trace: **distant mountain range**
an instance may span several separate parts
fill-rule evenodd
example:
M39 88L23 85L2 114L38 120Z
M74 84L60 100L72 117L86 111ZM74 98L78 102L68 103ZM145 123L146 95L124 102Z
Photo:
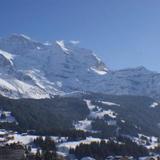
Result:
M54 97L54 95L73 95L79 92L89 92L102 93L116 95L135 95L148 96L158 100L160 99L160 73L153 72L148 70L142 66L142 67L133 68L115 71L109 70L105 63L100 59L96 55L93 51L79 47L75 44L71 42L67 43L63 41L57 41L53 43L41 43L33 40L25 35L14 34L8 37L0 39L0 94L10 98L32 98L37 99Z

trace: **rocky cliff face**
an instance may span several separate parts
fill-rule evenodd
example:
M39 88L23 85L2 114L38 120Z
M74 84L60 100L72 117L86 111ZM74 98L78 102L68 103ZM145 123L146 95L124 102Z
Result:
M143 67L140 67L132 69L128 69L116 71L110 71L102 61L97 57L93 51L87 49L81 48L76 45L72 43L66 43L63 41L58 41L51 44L44 44L33 40L26 36L14 34L6 38L0 39L0 94L12 98L48 98L53 96L57 94L62 95L73 92L77 91L81 91L102 92L108 94L116 94L120 95L124 94L129 95L145 95L159 99L160 97L160 74L148 70Z

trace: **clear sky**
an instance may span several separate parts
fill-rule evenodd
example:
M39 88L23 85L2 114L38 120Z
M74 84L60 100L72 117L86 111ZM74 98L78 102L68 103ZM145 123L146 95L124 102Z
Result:
M152 70L160 71L160 0L0 0L0 36L4 37L12 33L23 33L35 39L43 42L48 40L50 41L63 39L67 41L72 40L79 40L82 47L86 47L93 50L104 60L110 69L117 69L142 65Z

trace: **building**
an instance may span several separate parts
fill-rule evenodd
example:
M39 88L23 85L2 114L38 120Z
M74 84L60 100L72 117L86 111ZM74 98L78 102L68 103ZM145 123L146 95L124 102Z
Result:
M12 139L13 141L14 137L12 135L12 131L7 131L4 129L0 129L0 146L5 146L6 145L8 141Z
M9 136L7 131L3 129L1 129L0 132L0 146L3 146L7 144L8 140L8 136Z

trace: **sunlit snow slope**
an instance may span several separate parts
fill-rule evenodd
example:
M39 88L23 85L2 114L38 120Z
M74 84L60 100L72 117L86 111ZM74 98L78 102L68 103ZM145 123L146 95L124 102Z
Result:
M65 94L66 92L79 91L85 91L92 90L93 85L94 85L107 74L107 69L105 65L92 51L78 47L72 43L65 43L62 41L57 41L49 45L40 43L33 40L28 37L23 35L14 34L8 37L0 39L0 94L12 98L48 98L53 96L57 94Z
M41 43L33 40L27 36L19 34L14 34L8 37L0 39L0 94L12 98L49 98L55 95L64 95L68 94L72 95L72 96L78 92L95 92L116 95L143 95L151 97L160 100L160 74L155 72L150 71L143 67L133 68L115 71L108 70L106 66L96 55L93 51L87 49L81 48L76 43L72 42L66 43L63 41L58 41L51 43Z

